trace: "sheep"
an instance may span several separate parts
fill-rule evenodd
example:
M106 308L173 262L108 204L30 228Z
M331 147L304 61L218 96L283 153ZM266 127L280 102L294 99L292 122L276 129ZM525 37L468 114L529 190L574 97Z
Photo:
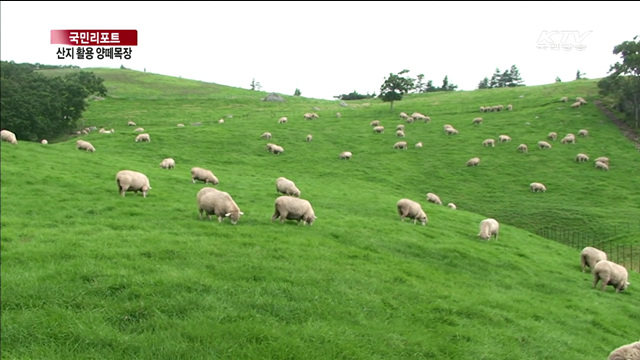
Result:
M495 140L490 138L485 140L482 143L482 145L486 147L487 146L495 147Z
M436 194L432 193L427 193L426 198L427 201L430 202L434 203L438 205L442 205L443 204L439 197Z
M136 123L132 121L128 121L127 124L129 126L136 126Z
M10 143L14 145L17 145L17 139L15 133L12 132L8 130L4 130L0 131L0 137L2 141L5 141Z
M481 111L479 112L485 112L485 107L484 106L480 106L479 110Z
M304 225L308 224L311 226L317 217L316 217L313 209L309 201L303 199L286 196L280 196L275 201L275 210L271 220L272 222L278 218L280 218L280 222L284 224L284 220L297 220L299 225L301 220Z
M605 157L599 157L594 160L596 162L602 162L608 165L609 163L609 158Z
M226 121L225 120L221 118L221 119L218 120L219 125L220 124L222 124Z
M402 112L401 112L399 116L400 116L401 119L405 120L409 117L406 113Z
M396 130L400 130L404 131L405 127L406 126L402 124L398 124L400 125L397 125Z
M303 117L307 120L311 120L319 118L319 116L315 113L305 113Z
M144 128L140 127L139 127L135 129L134 128L133 132L144 132Z
M135 138L135 142L150 142L150 138L149 134L145 133L141 134L140 134Z
M313 138L314 137L310 134L309 133L306 137L306 142L311 142Z
M451 127L449 129L448 127L445 131L447 135L456 135L458 134L458 130L454 129L456 128Z
M384 133L384 127L382 126L375 126L373 129L374 132L377 133Z
M546 187L542 183L534 182L530 184L530 188L532 192L546 192Z
M555 132L550 132L548 135L548 137L550 140L555 141L557 138L557 133Z
M640 341L638 341L633 343L622 346L612 351L607 359L608 360L640 360Z
M397 210L399 215L402 222L407 218L412 219L415 225L419 220L423 226L427 224L428 220L427 216L420 204L416 202L409 199L404 198L397 201Z
M504 106L503 108L503 105L497 105L496 107L496 111L498 111L498 112L503 110Z
M421 148L423 147L423 143L421 142L419 142L415 144L416 149L417 148Z
M81 150L85 150L88 152L95 152L96 150L94 146L90 143L86 141L82 140L78 140L77 139L76 144L77 149Z
M45 145L49 143L48 142L46 139L42 139L41 142L41 144Z
M550 144L548 142L544 141L539 141L538 144L539 148L542 149L550 149L552 148Z
M576 155L575 160L577 162L585 162L589 161L589 157L585 154L584 153L580 153Z
M405 136L405 135L404 131L400 130L397 130L396 132L396 136L399 137L404 138Z
M352 156L352 153L348 151L345 151L339 154L339 159L343 159L350 160Z
M276 179L276 188L277 192L282 194L296 197L300 197L301 193L299 189L296 186L294 182L284 177L280 177Z
M133 191L136 193L140 190L145 198L147 197L148 191L152 189L148 178L145 174L138 172L130 170L120 170L116 175L116 181L120 195L124 198L127 191Z
M198 167L193 167L190 171L193 183L195 184L196 180L205 182L205 184L210 183L214 185L220 184L219 183L218 179L210 170Z
M561 144L565 144L569 143L572 144L576 144L574 143L576 142L575 135L571 134L567 134L562 140L561 138Z
M593 288L597 286L598 282L602 280L602 285L601 290L606 292L606 285L613 285L618 293L626 289L630 284L628 281L628 273L626 268L609 260L601 260L596 263L592 270L592 273L594 277Z
M380 126L380 120L374 120L370 122L370 126L373 127Z
M580 97L577 97L575 101L581 103L582 105L587 104L587 102L584 98Z
M528 146L525 144L521 144L517 147L517 151L523 153L528 153Z
M266 150L269 152L273 152L274 147L278 146L277 145L272 143L267 143L266 146Z
M508 104L507 106L507 110L510 111L514 110L513 109L513 108L512 104Z
M508 142L512 140L508 135L499 135L499 137L498 141L501 143Z
M585 247L581 252L580 256L582 272L585 272L585 268L588 267L593 270L596 263L603 260L608 260L607 255L605 252L594 247Z
M579 102L574 102L571 106L571 108L579 108L582 104L582 103L578 101Z
M261 135L261 138L266 139L270 139L272 138L272 134L270 132L266 132Z
M466 166L478 166L480 162L480 159L477 157L475 157L470 159L466 162Z
M175 160L172 158L166 158L160 163L160 167L164 169L171 169L175 167Z
M339 112L337 112L336 115L337 118L341 118L341 113Z
M277 155L282 153L283 151L284 153L284 149L283 147L278 145L274 145L273 147L272 145L271 151L272 153Z
M564 96L566 97L563 97L559 100L562 102L568 102L568 97Z
M420 113L414 112L410 117L414 119L415 120L422 120L427 123L430 122L430 118Z
M199 218L203 220L203 214L206 214L211 221L212 219L212 214L216 215L220 223L225 217L229 218L232 225L236 225L240 217L244 214L232 198L227 192L219 191L207 191L198 194L198 204Z
M496 241L498 240L499 230L499 224L496 220L491 218L488 218L481 221L479 226L480 230L478 234L479 237L484 240L490 240L493 235Z
M445 124L443 127L443 128L445 132L446 133L448 129L452 129L453 127L453 126L449 124Z
M185 125L181 123L179 123L178 122L177 127L181 128L185 127Z
M405 119L406 123L412 123L416 120L412 117L408 117Z
M447 207L452 209L455 210L457 209L457 206L453 203L449 203L448 202Z
M596 161L595 164L595 168L598 169L602 169L603 171L607 171L609 170L609 166L605 163L604 162Z
M583 137L589 137L589 133L588 130L584 129L581 129L580 131L579 129L578 136Z
M393 146L394 149L402 149L406 150L407 148L407 142L405 141L398 141L400 142L396 142Z
M479 117L472 119L472 124L475 125L479 125L483 122L483 118Z
M288 119L287 117L281 117L280 119L279 117L278 123L281 124L285 123L289 120Z

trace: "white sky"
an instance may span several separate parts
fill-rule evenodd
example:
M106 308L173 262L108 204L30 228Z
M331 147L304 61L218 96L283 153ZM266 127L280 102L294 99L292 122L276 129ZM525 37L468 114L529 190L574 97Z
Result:
M322 2L13 2L1 1L0 59L6 61L89 67L127 68L248 89L253 78L261 83L263 91L292 95L297 87L305 97L326 99L355 90L362 94L378 92L386 76L408 68L411 78L421 73L439 87L445 75L462 90L473 90L485 76L490 78L496 67L503 71L515 64L527 86L553 83L557 75L564 81L574 80L578 69L589 78L605 77L610 66L621 59L612 54L613 47L640 34L640 2ZM50 44L50 30L77 30L106 29L138 29L138 46L134 47L131 60L58 60L56 52L61 45ZM567 45L568 50L538 49L541 44ZM545 30L550 37L540 36ZM581 52L576 45L585 46Z

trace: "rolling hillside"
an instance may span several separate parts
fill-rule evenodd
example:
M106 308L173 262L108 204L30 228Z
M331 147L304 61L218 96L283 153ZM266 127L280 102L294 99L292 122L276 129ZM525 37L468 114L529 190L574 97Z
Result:
M609 239L610 229L640 223L639 153L593 105L598 90L593 80L520 88L410 95L393 106L376 100L353 101L343 108L337 102L285 96L286 103L264 103L265 93L127 70L90 69L104 79L109 92L106 100L92 101L83 121L84 126L115 128L115 134L92 133L81 137L95 145L96 153L77 151L74 137L55 139L45 146L35 143L1 144L2 357L9 359L199 359L603 359L618 346L638 340L640 321L637 272L630 272L630 288L619 294L592 289L592 275L580 272L579 251L534 234L548 227L602 235L602 240L638 245L638 228ZM245 214L236 225L199 220L195 195L204 185L191 183L189 169L196 166L211 169L221 182L215 187L230 194ZM275 179L281 175L293 180L319 216L312 227L271 221L276 194ZM143 172L150 178L152 188L147 198L131 193L119 197L114 175L123 168ZM394 204L402 197L420 202L429 219L427 226L400 221ZM588 129L591 135L570 146L552 142L552 149L540 150L534 145L551 131L577 134L579 129ZM429 115L431 122L405 124L408 150L393 150L400 111ZM498 241L482 241L477 237L479 221L491 216L502 224ZM279 156L266 152L262 132L272 132L271 142L285 147ZM458 211L426 202L426 192L437 193L444 203L456 203ZM515 110L480 114L478 107L512 103ZM590 103L576 110L558 100L563 96L584 98ZM131 120L150 134L151 143L136 143ZM596 171L592 160L601 155L611 158L611 171ZM508 134L514 141L483 148L482 140ZM158 165L166 156L176 159L176 169L164 170ZM536 181L547 185L546 193L531 193L529 183ZM377 118L387 130L375 135L368 123ZM452 124L460 135L446 136L442 125ZM588 153L590 162L575 163L576 153ZM465 167L467 159L480 157L479 167ZM353 151L352 160L338 160L339 152ZM515 151L521 142L530 145L527 155ZM317 120L303 120L306 111L320 114ZM472 126L473 117L483 116L483 125ZM276 123L282 115L290 120L285 124Z

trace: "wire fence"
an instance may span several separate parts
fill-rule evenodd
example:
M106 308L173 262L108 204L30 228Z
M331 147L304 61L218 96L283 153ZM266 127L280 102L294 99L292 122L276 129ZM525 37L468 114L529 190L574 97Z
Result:
M585 247L590 246L601 250L607 253L607 259L623 266L628 270L640 273L640 234L640 220L637 224L633 223L612 226L611 228L599 232L587 233L561 228L544 228L537 231L538 235L561 243L568 246L581 250ZM622 244L615 241L614 237L626 235L634 236L639 235L637 241L630 244Z

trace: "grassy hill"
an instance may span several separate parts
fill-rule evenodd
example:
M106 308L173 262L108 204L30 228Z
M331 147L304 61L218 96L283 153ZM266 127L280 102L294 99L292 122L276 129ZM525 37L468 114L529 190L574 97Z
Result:
M579 81L543 86L463 92L408 95L390 111L389 104L373 100L354 101L341 108L337 102L285 96L286 103L263 103L264 93L128 70L92 69L104 79L110 95L104 100L92 102L83 120L85 126L116 128L113 134L92 133L82 137L97 147L95 154L75 150L75 137L46 145L23 142L1 145L2 358L12 359L197 359L603 359L616 347L636 340L640 330L637 272L630 272L630 289L619 294L591 289L592 275L580 272L579 251L533 234L546 226L606 235L611 227L637 223L640 215L637 181L640 158L633 145L592 106L597 90L594 81ZM190 167L209 167L221 182L215 187L230 194L245 214L237 225L199 220L195 195L204 185L191 183ZM312 227L270 221L276 196L275 179L281 175L291 179L312 204L318 218ZM119 197L114 175L123 168L147 173L153 188L146 199L134 193ZM400 222L394 204L404 197L420 202L430 219L426 226ZM409 150L393 150L400 111L430 115L432 122L405 124ZM551 150L539 150L534 145L551 131L576 134L582 127L592 134L571 146L554 142ZM479 221L492 216L502 223L498 241L482 242L477 236ZM596 171L592 161L580 165L572 160L578 152L611 158L611 171ZM267 130L286 151L279 156L267 152L260 135ZM137 143L128 121L134 121L151 135L151 143ZM444 203L455 202L458 211L425 202L426 192L437 193ZM586 98L590 103L576 110L558 101L562 96ZM514 111L479 114L478 107L513 103ZM485 149L483 139L510 135L514 141ZM637 245L637 228L609 240ZM546 184L547 193L530 193L528 184L535 181ZM165 156L176 159L176 169L164 170L158 166ZM368 123L377 118L388 130L375 135ZM444 135L443 124L451 124L461 132L456 136ZM530 145L528 155L514 151L520 142ZM303 121L303 114L314 110L321 118ZM479 156L479 167L465 167L466 160ZM338 153L353 151L353 160L338 160ZM485 119L480 127L470 124L477 115ZM282 115L290 118L287 124L276 123ZM425 143L422 149L412 147L418 141Z

